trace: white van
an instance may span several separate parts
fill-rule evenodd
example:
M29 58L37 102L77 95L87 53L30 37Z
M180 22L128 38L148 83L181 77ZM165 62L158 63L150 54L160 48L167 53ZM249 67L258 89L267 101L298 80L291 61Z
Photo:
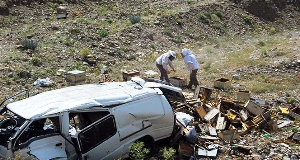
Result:
M4 118L0 123L0 157L5 158L11 158L15 156L27 157L29 159L39 159L43 160L58 159L82 159L84 160L115 159L128 157L130 144L138 140L152 142L172 136L175 124L175 115L172 108L171 100L175 98L180 101L184 101L181 89L160 83L146 81L140 78L134 78L130 81L126 82L109 82L97 84L88 84L68 87L60 89L44 92L31 97L25 91L27 98L20 100L16 100L21 93L13 96L4 100L0 105L4 106L0 113ZM13 100L17 101L8 103Z

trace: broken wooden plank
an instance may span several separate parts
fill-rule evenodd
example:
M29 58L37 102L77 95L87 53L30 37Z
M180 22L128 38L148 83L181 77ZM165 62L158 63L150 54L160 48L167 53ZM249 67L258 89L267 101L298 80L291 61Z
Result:
M216 108L211 109L205 116L204 119L207 121L209 121L216 116L219 112L220 111Z

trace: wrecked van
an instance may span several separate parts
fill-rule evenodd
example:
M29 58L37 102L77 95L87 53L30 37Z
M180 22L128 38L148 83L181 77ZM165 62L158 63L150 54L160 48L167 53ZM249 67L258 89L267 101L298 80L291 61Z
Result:
M15 156L25 157L29 159L69 159L73 160L78 159L90 160L107 159L115 159L128 157L130 144L136 141L144 141L153 142L170 137L174 132L175 124L175 115L172 108L172 98L181 101L185 101L180 88L160 83L146 81L140 78L134 78L130 81L124 82L108 82L97 84L87 84L63 88L45 92L29 97L28 91L24 91L5 99L1 104L2 109L0 113L5 118L0 121L0 156L3 158L11 158ZM23 100L18 99L18 97L25 95Z

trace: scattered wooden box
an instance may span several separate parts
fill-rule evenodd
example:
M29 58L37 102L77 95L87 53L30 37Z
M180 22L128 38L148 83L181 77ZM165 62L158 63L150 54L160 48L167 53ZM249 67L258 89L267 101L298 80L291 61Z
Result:
M179 143L179 147L178 151L180 155L186 156L189 157L193 155L194 155L194 147L192 146L188 143L182 141L182 142Z
M184 77L170 77L169 79L171 84L174 86L178 87L182 87L186 85L187 81L188 80Z
M126 70L128 71L123 71L122 74L123 81L126 81L131 80L132 77L136 77L140 76L140 72L136 70Z
M237 101L244 102L248 102L246 101L250 100L250 91L240 91L236 92L236 93L235 97Z
M84 71L74 70L72 71L67 72L66 76L66 80L70 85L74 85L83 84L85 82L86 78L85 72Z
M256 116L262 114L264 110L257 104L249 100L245 105L245 108L252 114Z
M226 90L230 88L231 86L231 81L229 79L223 78L221 78L214 81L214 88L216 88Z

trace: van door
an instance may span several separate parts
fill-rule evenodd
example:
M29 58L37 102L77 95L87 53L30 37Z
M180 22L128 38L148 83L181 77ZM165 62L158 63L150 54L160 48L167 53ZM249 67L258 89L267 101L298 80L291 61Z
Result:
M120 143L118 134L116 134L117 132L115 121L115 119L113 116L109 116L83 130L78 133L78 136L77 141L78 139L80 149L82 153L82 160L86 160L113 159L117 159L120 154L121 156L121 150L115 150L120 147Z

